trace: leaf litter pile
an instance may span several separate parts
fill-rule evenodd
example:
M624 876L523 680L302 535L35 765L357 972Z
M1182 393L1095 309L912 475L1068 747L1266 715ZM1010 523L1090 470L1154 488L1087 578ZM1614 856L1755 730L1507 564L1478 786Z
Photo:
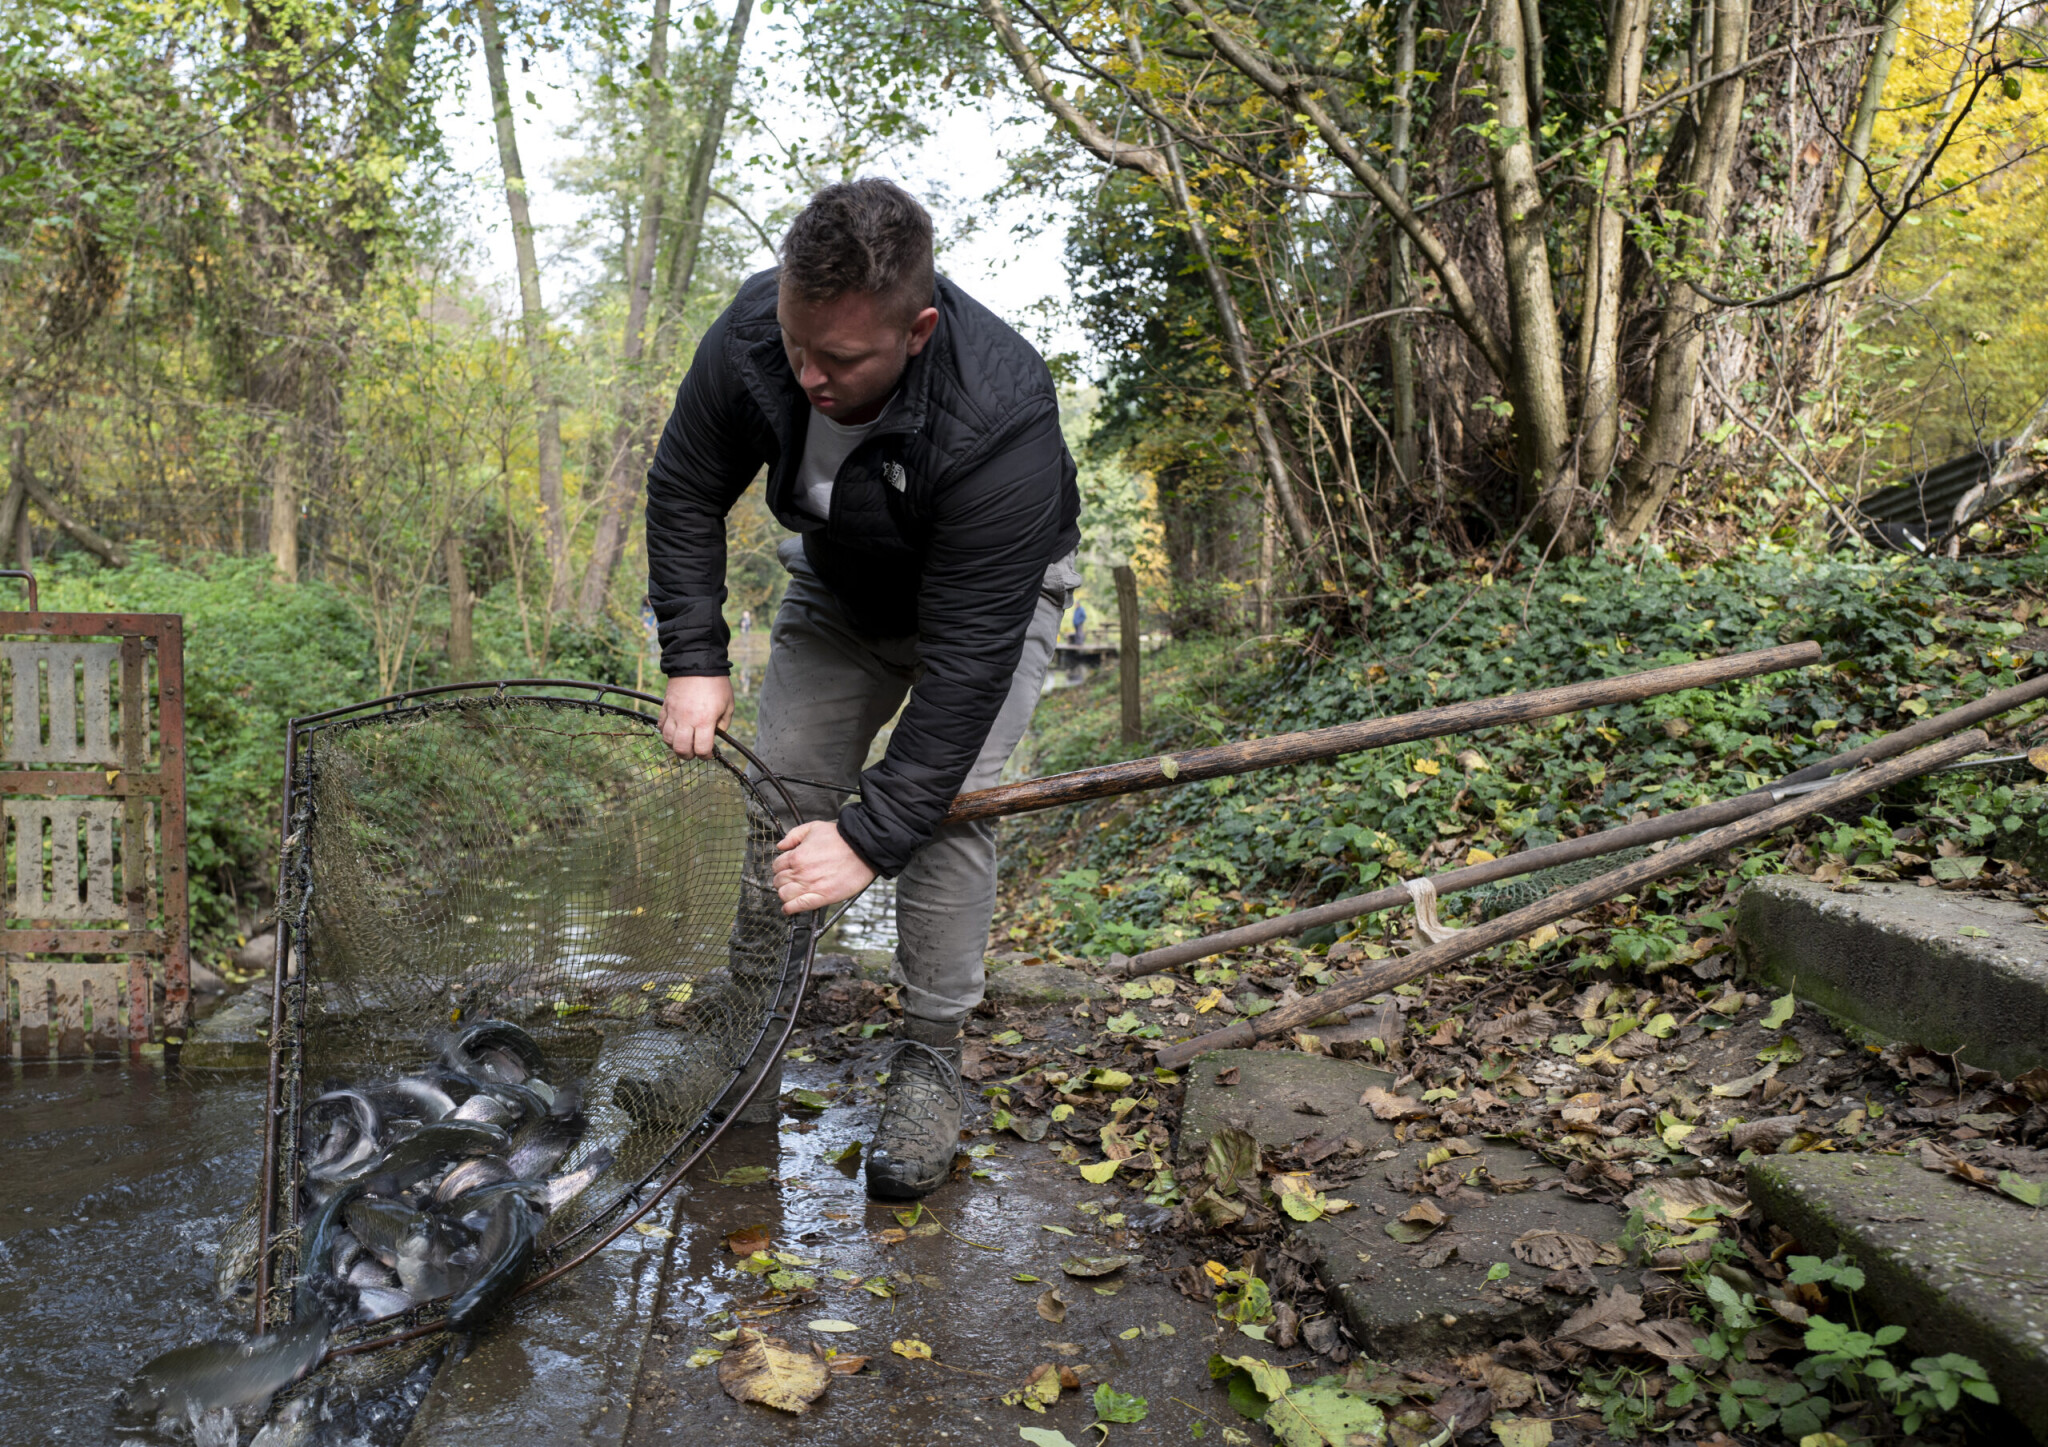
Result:
M980 1101L970 1109L955 1178L972 1190L998 1158L1032 1157L1066 1173L1085 1228L1042 1224L1064 1253L1054 1278L987 1265L987 1279L944 1281L909 1271L853 1272L760 1227L735 1222L725 1242L737 1303L690 1356L736 1400L801 1414L844 1375L882 1376L886 1389L944 1379L993 1425L1008 1415L1026 1442L1072 1443L1046 1416L1079 1405L1107 1437L1152 1411L1139 1382L1113 1381L1088 1363L1042 1361L1017 1379L897 1337L879 1359L828 1344L848 1323L833 1303L929 1291L969 1300L1007 1278L1054 1328L1081 1294L1143 1277L1165 1280L1214 1316L1210 1335L1180 1334L1205 1389L1180 1398L1204 1433L1226 1443L1565 1444L1662 1436L1703 1443L1958 1440L1967 1406L1996 1396L1967 1358L1907 1361L1893 1330L1858 1322L1849 1295L1862 1281L1852 1262L1816 1259L1749 1208L1740 1164L1770 1151L1901 1151L1931 1170L2036 1206L2048 1164L2048 1072L2008 1083L1920 1051L1857 1045L1789 996L1762 996L1734 982L1719 915L1679 964L1658 974L1573 970L1568 953L1514 947L1501 965L1400 988L1349 1022L1259 1047L1353 1059L1392 1074L1357 1101L1400 1147L1423 1150L1404 1179L1380 1149L1318 1129L1325 1105L1295 1100L1295 1138L1263 1141L1227 1127L1177 1173L1173 1145L1186 1081L1152 1064L1128 1017L1174 1020L1200 999L1185 981L1158 996L1032 1006L985 1004L969 1024L963 1074ZM1461 1196L1546 1189L1608 1209L1606 1232L1526 1231L1511 1251L1538 1278L1493 1265L1484 1289L1510 1301L1549 1302L1548 1330L1387 1361L1361 1352L1299 1231L1331 1221L1371 1257L1437 1270L1455 1259ZM894 990L849 974L826 978L807 1007L795 1058L842 1069L842 1084L784 1096L792 1115L879 1103L866 1063L897 1015ZM1221 966L1242 998L1278 1000L1313 989L1330 957L1271 946ZM958 1235L930 1202L891 1210L869 1239L885 1252L917 1236ZM1477 1164L1485 1147L1524 1147L1553 1167L1541 1182L1493 1177ZM770 1175L760 1167L726 1172L725 1183L745 1186ZM850 1176L860 1161L852 1146L831 1159ZM1402 1192L1404 1208L1381 1205L1386 1186ZM1165 1322L1124 1336L1174 1334Z

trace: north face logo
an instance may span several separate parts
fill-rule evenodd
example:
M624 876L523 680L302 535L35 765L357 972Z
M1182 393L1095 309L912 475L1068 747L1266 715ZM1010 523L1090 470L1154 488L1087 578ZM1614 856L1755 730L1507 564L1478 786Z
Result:
M899 492L905 492L907 485L907 477L904 469L899 462L889 461L884 464L883 475L889 486Z

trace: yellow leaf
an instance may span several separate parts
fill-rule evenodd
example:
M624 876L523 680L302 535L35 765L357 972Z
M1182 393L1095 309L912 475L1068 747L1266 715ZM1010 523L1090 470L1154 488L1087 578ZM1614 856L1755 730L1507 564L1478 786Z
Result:
M2048 743L2035 748L2028 753L2027 758L2028 763L2037 770L2048 774Z
M1213 1285L1222 1286L1228 1277L1228 1268L1218 1261L1211 1259L1204 1262L1203 1270Z
M1180 770L1177 762L1172 756L1162 756L1160 760L1160 770L1168 780L1176 780Z
M1212 987L1200 1000L1196 1001L1193 1007L1196 1013L1206 1013L1220 1005L1227 998L1220 987Z
M670 1239L675 1233L657 1224L643 1221L636 1223L634 1229L642 1234L658 1240Z
M1456 754L1456 761L1467 773L1490 772L1490 764L1486 758L1476 750L1468 748Z
M826 1389L830 1373L824 1361L811 1353L790 1351L783 1343L753 1331L743 1332L738 1350L727 1353L718 1366L718 1377L724 1392L738 1402L755 1402L793 1414L801 1414Z
M1108 1182L1115 1173L1121 1162L1113 1160L1107 1160L1100 1162L1078 1166L1082 1178L1090 1183L1099 1185Z
M1439 776L1442 768L1436 760L1425 757L1420 757L1412 760L1412 767L1416 772L1430 776Z
M688 982L684 982L673 986L667 993L666 997L669 1001L679 1004L687 1003L691 999L694 992L694 985Z
M1545 924L1529 936L1527 943L1531 949L1539 949L1559 938L1559 932L1554 924Z
M1468 850L1465 860L1467 867L1494 860L1498 857L1491 852L1480 848L1475 847Z
M928 1344L916 1339L892 1340L890 1351L909 1360L934 1360L931 1349Z
M1567 593L1560 596L1559 601L1563 603L1573 605L1582 604L1588 601L1586 597L1573 593Z

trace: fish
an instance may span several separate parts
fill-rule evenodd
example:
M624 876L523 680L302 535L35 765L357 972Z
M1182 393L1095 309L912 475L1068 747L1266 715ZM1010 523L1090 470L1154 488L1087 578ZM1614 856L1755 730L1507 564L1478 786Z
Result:
M374 1321L410 1310L416 1303L410 1295L399 1287L363 1287L358 1289L358 1318L363 1321Z
M487 1019L466 1028L445 1053L444 1058L453 1069L500 1083L518 1085L542 1074L546 1065L545 1055L529 1034L510 1022Z
M546 1177L582 1138L586 1123L581 1115L565 1119L549 1116L528 1124L513 1138L507 1159L512 1177L531 1180Z
M394 1259L398 1243L417 1229L420 1213L404 1203L380 1197L362 1197L351 1202L345 1210L347 1228L369 1253L388 1266Z
M438 1203L447 1204L467 1192L483 1186L498 1184L518 1178L518 1174L505 1159L497 1156L483 1156L470 1159L451 1169L435 1189L433 1199Z
M341 1185L302 1226L301 1275L294 1297L294 1314L301 1319L328 1313L333 1305L331 1298L338 1287L345 1296L347 1286L332 1275L332 1264L337 1238L343 1229L342 1213L362 1188L361 1182Z
M373 1257L366 1256L359 1259L344 1276L350 1285L356 1287L359 1295L365 1289L394 1288L399 1285L399 1279L393 1270L379 1262Z
M517 1119L518 1111L491 1095L479 1092L465 1101L455 1110L450 1118L455 1119L502 1125L505 1121Z
M577 1168L547 1181L541 1195L541 1203L550 1214L556 1212L586 1189L613 1164L612 1152L607 1148L600 1146L588 1154Z
M401 1286L416 1301L433 1300L457 1292L470 1280L479 1257L475 1232L469 1228L448 1221L436 1215L423 1213L418 1228L398 1244L395 1267Z
M420 1118L429 1123L441 1120L455 1113L458 1104L447 1092L429 1080L417 1076L401 1078L392 1082L385 1088L388 1093L401 1099L418 1112Z
M488 1319L515 1293L524 1280L538 1244L540 1215L528 1198L534 1189L529 1183L511 1182L474 1191L465 1200L475 1202L484 1197L479 1209L463 1218L478 1231L477 1250L482 1267L450 1302L446 1316L450 1326L466 1331Z
M446 1120L422 1127L361 1167L347 1181L376 1181L380 1187L375 1194L394 1195L436 1171L448 1161L505 1151L510 1140L500 1128L479 1122Z
M276 1331L243 1340L220 1338L176 1349L152 1360L139 1370L124 1393L126 1406L134 1415L154 1418L195 1416L263 1401L308 1374L326 1355L329 1324L323 1316L312 1317Z

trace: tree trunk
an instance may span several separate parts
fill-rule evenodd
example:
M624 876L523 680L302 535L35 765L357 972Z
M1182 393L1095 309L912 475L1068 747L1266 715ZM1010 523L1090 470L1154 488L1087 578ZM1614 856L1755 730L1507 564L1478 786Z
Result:
M567 605L569 582L568 533L564 487L564 468L560 421L561 403L551 384L550 349L525 178L517 146L516 129L506 79L496 0L475 0L490 89L497 141L513 235L521 303L521 332L536 409L537 429L536 466L544 543L550 574L549 607L558 611Z
M1563 341L1552 290L1545 224L1547 208L1536 173L1522 0L1491 0L1489 21L1493 48L1488 60L1498 128L1490 144L1496 212L1503 248L1507 305L1513 333L1508 384L1514 412L1523 512L1537 511L1541 536L1561 538L1584 529L1569 522L1576 489L1571 454L1571 428L1565 394Z
M1662 313L1649 408L1637 450L1620 476L1615 499L1616 526L1610 542L1617 551L1629 548L1651 526L1673 487L1693 439L1707 303L1684 279L1687 273L1711 284L1725 221L1745 90L1745 78L1737 73L1706 91L1689 161L1682 213L1691 219L1675 258L1681 274L1667 279L1671 295ZM1749 0L1715 0L1709 74L1725 74L1740 66L1747 51Z
M447 656L452 676L457 682L467 678L474 663L473 634L473 598L467 576L464 537L451 533L444 541L444 552L450 620L447 642Z
M1138 598L1134 571L1127 563L1112 569L1119 610L1120 638L1119 647L1121 738L1126 743L1140 742L1143 736L1140 680L1141 652L1141 633Z
M654 347L657 360L665 358L674 344L699 253L705 214L713 191L712 180L741 61L752 8L752 0L737 0L712 91L703 111L702 124L685 185L682 212L668 263L665 290L667 301L655 335Z
M1620 377L1618 361L1625 218L1609 198L1626 199L1632 170L1627 130L1618 129L1603 141L1596 193L1589 214L1578 359L1582 393L1580 475L1596 487L1607 483L1619 445ZM1650 7L1648 0L1612 0L1603 107L1606 121L1634 112L1639 103Z
M300 455L295 428L288 423L281 428L282 441L270 458L270 486L268 542L278 576L283 582L296 583L299 574L298 526L300 504L296 482Z
M1416 408L1414 335L1407 316L1397 316L1390 325L1388 335L1390 385L1392 393L1392 461L1403 489L1410 488L1417 476L1419 460ZM1397 194L1405 200L1409 193L1409 155L1411 142L1413 81L1416 62L1416 0L1401 0L1397 15L1394 90L1392 99L1389 180ZM1414 304L1410 237L1398 228L1392 231L1388 295L1390 307L1403 308Z
M643 164L643 189L636 233L626 256L629 304L621 350L618 422L613 431L604 502L576 604L577 618L587 627L601 611L625 543L631 504L638 493L645 415L641 366L646 344L646 324L664 208L669 134L668 54L669 0L654 0L646 70L649 80Z

